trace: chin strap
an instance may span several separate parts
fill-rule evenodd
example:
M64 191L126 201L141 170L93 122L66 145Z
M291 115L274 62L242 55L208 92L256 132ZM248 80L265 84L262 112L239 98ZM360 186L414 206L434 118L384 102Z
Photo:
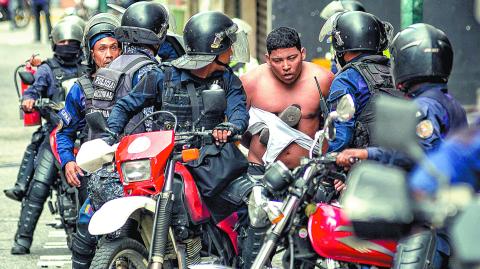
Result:
M214 62L224 67L231 73L233 73L233 71L232 69L229 65L218 60L218 55L216 58L215 56Z

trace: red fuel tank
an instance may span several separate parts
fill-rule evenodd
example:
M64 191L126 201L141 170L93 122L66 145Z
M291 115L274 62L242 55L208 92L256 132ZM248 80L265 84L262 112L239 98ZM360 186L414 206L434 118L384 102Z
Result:
M372 265L383 267L391 267L396 248L397 243L393 241L374 240L370 241L361 239L356 237L353 232L353 228L349 220L339 207L332 205L321 203L317 205L317 211L309 217L308 230L311 244L316 253L325 258L329 258L340 261Z

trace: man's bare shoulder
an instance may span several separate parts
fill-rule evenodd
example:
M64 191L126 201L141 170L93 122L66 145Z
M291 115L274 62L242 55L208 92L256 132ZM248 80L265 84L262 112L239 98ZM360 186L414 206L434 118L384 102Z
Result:
M261 80L262 79L266 77L269 77L271 72L270 67L266 64L262 64L254 68L241 76L240 78L244 87L246 91L248 91L255 87Z
M319 65L309 62L304 62L303 66L305 71L307 71L303 74L306 75L305 79L309 79L315 77L316 77L320 85L322 92L324 96L328 96L329 92L330 86L334 78L334 74L329 70Z
M309 62L304 62L304 67L309 75L313 75L321 77L332 78L332 80L334 76L332 72L329 70L317 64L316 64Z

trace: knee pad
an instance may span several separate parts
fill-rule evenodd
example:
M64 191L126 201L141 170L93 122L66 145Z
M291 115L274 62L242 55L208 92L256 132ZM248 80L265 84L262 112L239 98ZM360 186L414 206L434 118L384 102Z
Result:
M42 182L48 185L52 184L55 176L58 171L55 165L55 161L53 153L51 151L50 146L46 147L44 142L41 147L37 156L37 161L34 176L34 180Z
M33 145L37 146L43 141L45 137L45 133L41 130L38 130L32 134L32 138L31 140L32 144L30 145L35 144Z
M43 182L35 180L36 181L33 181L28 192L27 197L28 202L39 204L43 207L43 204L46 200L50 192L50 185L48 185Z
M427 230L412 235L406 238L402 239L399 243L397 247L397 251L394 260L394 266L391 268L398 269L433 269L435 255L436 251L437 237L436 232L431 230Z

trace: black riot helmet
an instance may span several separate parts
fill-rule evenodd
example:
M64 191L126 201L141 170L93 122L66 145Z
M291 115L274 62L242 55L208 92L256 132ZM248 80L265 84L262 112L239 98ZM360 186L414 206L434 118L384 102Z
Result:
M391 58L392 74L397 88L404 89L410 86L413 83L428 82L447 82L452 69L453 59L453 50L449 40L444 32L428 24L418 23L410 26L398 33L395 37L390 48L391 54Z
M199 69L215 61L217 56L232 48L233 52L233 57L240 62L247 62L249 59L249 54L247 37L245 32L240 30L238 26L226 15L220 12L213 11L199 13L191 17L186 24L183 32L183 36L186 54L172 62L175 67L185 69Z
M103 37L114 37L114 32L116 28L120 26L120 19L116 16L112 14L106 13L100 13L90 18L86 25L83 39L82 43L87 60L89 65L94 65L92 56L90 52L93 48L92 40L93 41L98 38Z
M354 0L334 0L324 7L320 13L320 17L321 17L326 20L336 13L338 12L351 11L361 11L366 12L366 11L362 3L358 1Z
M126 9L122 17L121 24L122 25L115 30L115 37L121 42L136 44L159 46L163 43L169 26L168 12L163 5L156 3L142 1L133 4Z
M320 32L319 40L322 42L325 38L331 36L331 41L337 56L341 56L344 52L351 51L361 51L370 52L376 54L381 52L388 47L388 41L393 31L393 27L387 22L383 22L372 14L360 11L349 11L345 12L340 12L333 15L326 21Z

